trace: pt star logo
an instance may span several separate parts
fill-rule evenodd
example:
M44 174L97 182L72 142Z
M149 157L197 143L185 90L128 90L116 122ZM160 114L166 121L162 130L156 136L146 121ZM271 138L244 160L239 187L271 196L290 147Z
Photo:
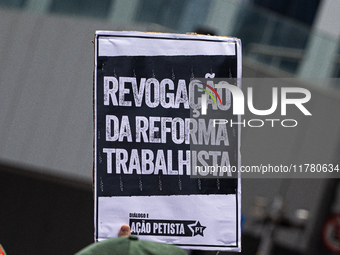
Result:
M188 225L188 226L192 232L193 236L200 235L203 237L204 235L203 236L203 231L204 231L206 227L201 225L199 221L195 221L197 222L194 224L192 224Z

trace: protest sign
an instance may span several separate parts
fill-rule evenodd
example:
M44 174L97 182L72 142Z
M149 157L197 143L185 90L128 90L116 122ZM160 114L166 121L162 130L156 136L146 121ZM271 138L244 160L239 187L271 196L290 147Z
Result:
M133 235L137 235L142 239L151 241L171 243L186 249L240 251L240 217L241 193L240 180L237 174L226 178L204 178L208 176L193 176L192 168L203 162L210 162L240 166L240 135L239 128L222 128L217 127L210 131L212 122L192 116L201 100L193 97L197 91L196 78L241 78L241 48L240 41L234 38L196 35L187 35L154 33L97 31L95 38L94 115L95 126L94 149L95 223L95 241L116 237L121 224L129 224ZM231 107L229 94L225 92L223 102ZM218 144L218 151L211 151L209 146Z

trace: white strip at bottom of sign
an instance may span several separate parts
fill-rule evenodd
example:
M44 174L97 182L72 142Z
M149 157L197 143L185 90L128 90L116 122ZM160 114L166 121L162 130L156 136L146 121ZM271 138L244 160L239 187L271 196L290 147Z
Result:
M235 193L232 195L192 195L170 196L149 196L115 197L98 197L98 241L104 240L108 238L117 237L121 225L126 224L130 225L131 229L133 235L138 235L140 239L150 241L171 243L185 249L198 249L228 251L239 251L240 243L240 230L236 220L239 208L238 203ZM178 215L183 215L183 218L178 218Z

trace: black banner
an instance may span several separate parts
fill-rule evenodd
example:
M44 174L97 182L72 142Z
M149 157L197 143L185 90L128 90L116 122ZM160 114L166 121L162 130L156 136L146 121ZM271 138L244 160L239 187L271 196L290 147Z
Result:
M192 78L202 78L208 73L214 73L216 78L232 78L237 76L237 61L236 56L138 56L98 57L97 70L97 159L97 196L130 196L163 195L216 194L236 194L237 186L237 179L233 178L221 179L191 179L189 165L196 158L191 153L190 142L192 138L185 131L190 119L189 84ZM237 165L238 159L237 151L238 145L237 135L229 137L230 146L222 149L234 156L230 158L231 165Z

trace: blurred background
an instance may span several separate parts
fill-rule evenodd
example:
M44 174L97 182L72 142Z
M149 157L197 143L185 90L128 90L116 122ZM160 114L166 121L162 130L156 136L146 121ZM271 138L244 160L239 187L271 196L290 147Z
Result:
M311 90L312 98L308 106L313 115L310 119L298 113L292 117L299 120L299 126L293 129L273 128L260 129L246 128L242 131L242 161L247 165L265 163L281 164L302 163L339 164L340 146L340 84L336 78L340 78L340 1L336 0L100 0L0 0L0 215L0 241L9 255L34 254L72 254L94 241L92 178L93 156L93 104L94 30L175 32L179 33L194 32L237 37L242 40L243 54L243 78L307 78L309 82L298 85ZM268 255L273 254L340 254L340 220L336 218L340 210L340 187L338 178L308 179L246 179L242 181L242 254ZM217 254L210 252L196 252L192 254ZM266 93L262 86L256 93Z

